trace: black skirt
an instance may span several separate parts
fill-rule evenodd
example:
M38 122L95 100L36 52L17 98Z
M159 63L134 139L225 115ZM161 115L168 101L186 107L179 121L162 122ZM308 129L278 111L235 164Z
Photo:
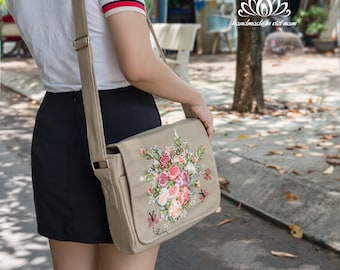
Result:
M105 211L105 204L100 183L94 175L91 168L88 150L85 121L81 91L63 93L47 93L41 105L37 115L33 136L32 149L32 173L34 196L38 229L39 234L55 240L79 242L84 243L112 243ZM99 91L103 118L105 138L107 144L116 142L145 130L159 126L161 123L159 114L152 96L131 86L120 89Z

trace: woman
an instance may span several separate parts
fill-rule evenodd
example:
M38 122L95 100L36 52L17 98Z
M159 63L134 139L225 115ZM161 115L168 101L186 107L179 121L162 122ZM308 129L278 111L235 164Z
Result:
M9 11L13 15L25 41L40 70L44 88L47 92L38 112L32 141L32 175L38 227L38 232L49 239L54 269L59 270L100 270L129 269L149 270L154 268L159 246L135 255L120 254L115 248L109 233L103 196L99 182L93 175L89 160L84 114L80 90L81 86L76 54L72 46L74 32L71 0L10 0L8 4ZM160 125L160 119L152 94L188 105L205 126L210 140L213 135L212 116L199 93L191 86L180 79L159 59L155 55L151 47L143 0L86 0L86 8L96 76L101 101L106 143L112 143L137 133Z

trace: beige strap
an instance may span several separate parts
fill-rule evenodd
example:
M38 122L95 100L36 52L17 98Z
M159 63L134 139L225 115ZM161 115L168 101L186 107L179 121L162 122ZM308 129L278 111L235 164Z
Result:
M82 92L87 128L87 136L89 144L90 157L93 168L101 167L101 164L105 164L106 156L106 146L103 129L103 123L99 100L99 94L97 90L96 81L94 72L91 46L88 34L88 29L85 5L85 0L76 1L78 0L73 0L73 7L74 19L76 38L73 44L77 52L82 86Z
M87 128L87 136L89 144L90 158L93 169L103 168L107 168L106 157L106 148L103 125L102 117L99 98L94 71L93 64L92 50L88 34L88 28L85 4L85 0L73 0L73 9L75 32L76 37L73 44L78 56L78 60L81 78L82 92ZM164 61L166 62L164 54L160 47L148 16L147 17L148 23L150 30L157 45L160 54ZM191 117L195 117L188 107L182 105L187 118Z

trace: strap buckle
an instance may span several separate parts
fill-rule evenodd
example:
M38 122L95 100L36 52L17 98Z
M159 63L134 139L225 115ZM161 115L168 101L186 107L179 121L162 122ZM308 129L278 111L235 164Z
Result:
M73 46L75 51L78 51L89 46L90 43L89 36L87 35L80 37L74 40L73 42Z
M91 162L91 165L93 170L102 169L106 169L110 168L109 163L110 162L107 159L99 161Z

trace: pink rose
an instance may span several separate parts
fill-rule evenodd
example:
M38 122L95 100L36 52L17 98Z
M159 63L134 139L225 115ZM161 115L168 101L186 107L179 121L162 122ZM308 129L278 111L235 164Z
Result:
M177 196L177 195L179 191L179 186L176 184L174 185L168 190L169 192L169 197L171 198Z
M162 174L161 172L159 176L158 174L158 179L159 185L163 187L164 186L167 184L168 180L168 174L166 172L162 172Z
M166 167L171 160L171 157L168 155L163 155L160 159L161 169L162 167L162 169Z
M182 192L187 193L190 195L190 188L187 186L183 186L181 190Z
M180 192L178 196L178 200L180 205L183 206L188 202L190 195L190 193L182 192Z
M168 193L167 191L165 192L160 193L158 197L157 202L160 206L164 206L167 203L168 199Z
M145 149L139 149L139 151L141 155L145 155L146 152Z
M169 167L168 172L170 180L175 180L180 174L180 170L178 166L177 165L173 165Z
M168 210L169 216L172 218L177 218L181 215L182 211L182 207L174 200L173 200Z
M186 172L182 172L180 175L180 177L176 180L177 184L179 184L181 186L185 186L189 184L189 177L187 173Z

